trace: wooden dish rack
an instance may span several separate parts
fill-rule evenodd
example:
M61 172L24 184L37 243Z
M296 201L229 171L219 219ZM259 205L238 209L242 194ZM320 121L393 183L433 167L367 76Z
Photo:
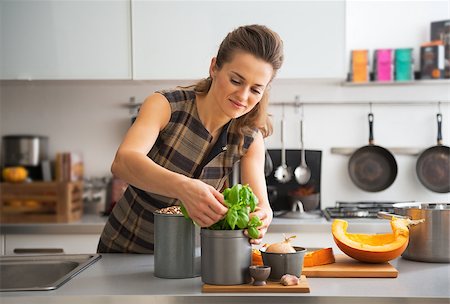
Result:
M79 220L83 213L83 182L34 182L30 183L0 183L0 222L4 224L9 223L60 223L71 222Z

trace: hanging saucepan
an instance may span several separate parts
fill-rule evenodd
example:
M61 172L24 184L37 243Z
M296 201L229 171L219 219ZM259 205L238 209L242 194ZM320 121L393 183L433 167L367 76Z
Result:
M429 148L422 152L419 157L416 164L416 169L417 175L421 183L427 188L432 191L440 193L446 193L450 192L450 178L449 174L450 168L450 147L443 145L442 138L442 114L438 113L437 116L438 130L437 141L437 145Z
M370 192L377 192L385 189L392 185L397 175L397 164L393 155L386 149L374 144L373 131L374 114L370 113L368 114L369 128L369 145L360 148L351 155L348 166L349 175L354 184L361 189Z

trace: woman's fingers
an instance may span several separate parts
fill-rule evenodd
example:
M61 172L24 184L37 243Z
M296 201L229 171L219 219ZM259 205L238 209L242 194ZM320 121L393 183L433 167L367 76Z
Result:
M224 204L223 201L223 195L219 193L218 194L218 195L213 192L213 198L209 204L208 205L209 208L216 214L220 215L221 218L227 213L228 209Z
M244 230L244 236L245 234L248 238L249 236L249 241L251 244L258 245L262 242L262 239L267 231L267 229L265 228L263 228L257 227L261 229L258 229L259 235L257 239L254 239L250 238L247 230L248 229Z
M223 204L223 195L211 186L201 181L192 179L189 186L192 191L186 192L179 198L185 206L189 215L196 223L202 227L208 227L221 220L229 209Z

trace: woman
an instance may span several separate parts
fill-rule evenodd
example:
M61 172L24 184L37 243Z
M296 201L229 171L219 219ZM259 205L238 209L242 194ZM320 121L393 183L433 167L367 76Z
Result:
M249 185L259 200L257 208L249 217L257 215L263 223L259 228L259 238L250 241L259 245L272 219L273 215L268 201L264 173L264 160L265 154L263 138L271 134L272 127L267 114L269 85L283 62L283 46L280 37L265 26L252 25L240 27L228 34L221 44L217 56L212 59L209 70L210 76L191 87L170 91L162 91L149 96L141 106L138 117L127 133L117 152L111 169L113 174L127 182L129 186L111 214L101 236L98 248L98 252L153 253L153 211L182 202L193 221L202 227L208 227L223 218L227 211L221 192L235 162L240 160L241 182Z

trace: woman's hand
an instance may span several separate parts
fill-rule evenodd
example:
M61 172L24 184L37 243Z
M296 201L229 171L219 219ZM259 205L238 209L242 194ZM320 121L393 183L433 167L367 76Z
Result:
M260 220L261 220L263 224L257 228L259 232L259 237L256 239L251 239L250 237L249 242L252 244L257 245L261 243L262 239L266 233L269 226L271 222L273 217L273 213L271 209L269 211L265 208L259 208L257 207L254 212L253 212L249 214L249 218L251 218L254 216L258 216ZM249 237L248 230L245 230L244 233L247 237Z
M222 194L213 187L199 180L189 178L180 188L177 197L183 204L192 220L201 227L209 227L223 218L229 209L224 204L224 199Z

